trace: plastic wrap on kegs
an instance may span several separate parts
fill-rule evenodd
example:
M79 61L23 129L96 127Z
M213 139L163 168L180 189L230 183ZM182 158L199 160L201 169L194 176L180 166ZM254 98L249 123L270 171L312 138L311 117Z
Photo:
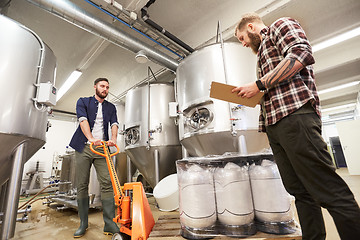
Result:
M263 160L261 165L252 164L249 169L255 212L255 216L258 221L263 222L288 222L293 220L293 214L291 208L291 197L284 188L277 166L274 162L267 160Z
M244 225L251 224L254 219L254 211L252 199L250 182L248 172L248 166L245 165L241 167L234 163L228 162L225 166L216 168L214 175L215 189L216 193L217 209L218 218L221 223L227 225Z
M214 225L217 219L216 212L215 194L214 192L213 173L207 168L203 168L199 165L195 164L188 164L184 169L178 170L179 196L180 223L184 226L195 229L202 229L210 227Z

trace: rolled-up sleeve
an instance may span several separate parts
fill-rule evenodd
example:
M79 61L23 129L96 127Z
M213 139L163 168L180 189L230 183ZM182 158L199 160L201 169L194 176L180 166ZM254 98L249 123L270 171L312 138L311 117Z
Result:
M115 122L111 124L110 127L117 126L119 126L118 122Z
M273 25L271 29L271 33L276 41L276 45L284 58L289 58L298 60L303 66L311 65L315 63L312 53L312 49L304 31L300 25L296 20L288 18L284 18Z
M303 66L311 65L315 63L315 61L312 55L311 51L310 51L306 48L302 46L297 46L290 48L287 55L286 54L286 58L290 58L298 60Z
M82 117L78 118L78 120L80 124L83 120L84 121L88 119L85 117Z
M87 114L86 107L84 103L82 98L79 98L76 105L76 112L79 123L80 122L85 121L83 120L88 120L87 118Z
M110 121L110 127L113 127L114 125L119 126L119 124L117 118L117 113L116 108L114 105L111 112Z

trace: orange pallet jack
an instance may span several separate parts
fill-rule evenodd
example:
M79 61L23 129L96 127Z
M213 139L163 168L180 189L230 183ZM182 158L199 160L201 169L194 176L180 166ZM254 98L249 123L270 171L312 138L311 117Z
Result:
M141 182L124 183L123 191L121 188L113 162L110 158L119 153L119 149L117 145L115 146L117 150L115 153L110 154L110 152L106 142L102 140L102 145L97 146L94 148L102 148L104 153L97 151L93 148L93 142L90 146L91 151L97 154L105 157L110 175L114 193L115 204L117 209L117 214L113 220L115 222L120 224L120 234L116 233L113 235L112 240L123 240L131 237L131 240L146 240L148 237L155 223L154 219ZM132 201L131 198L131 190L132 192ZM131 206L131 201L132 203L132 209Z

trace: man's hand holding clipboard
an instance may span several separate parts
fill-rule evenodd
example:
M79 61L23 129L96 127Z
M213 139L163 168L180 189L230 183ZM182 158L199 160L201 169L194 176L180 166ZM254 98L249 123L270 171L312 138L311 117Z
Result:
M260 100L264 94L264 92L259 91L257 86L255 90L251 90L251 86L245 85L241 87L237 87L217 82L212 82L211 85L210 93L210 97L225 101L226 101L243 105L251 107L255 107L258 103L259 105ZM246 92L245 94L243 93Z

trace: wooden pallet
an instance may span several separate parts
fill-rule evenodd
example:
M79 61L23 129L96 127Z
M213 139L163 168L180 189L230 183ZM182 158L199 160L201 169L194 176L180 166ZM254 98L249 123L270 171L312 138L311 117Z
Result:
M181 236L180 231L181 227L180 224L179 215L175 214L170 215L161 215L153 228L148 240L181 240L186 239ZM299 228L295 233L286 235L280 235L268 234L260 232L254 235L247 238L242 238L240 239L263 240L284 240L303 239ZM223 236L218 236L212 239L231 240L237 239L233 237Z

